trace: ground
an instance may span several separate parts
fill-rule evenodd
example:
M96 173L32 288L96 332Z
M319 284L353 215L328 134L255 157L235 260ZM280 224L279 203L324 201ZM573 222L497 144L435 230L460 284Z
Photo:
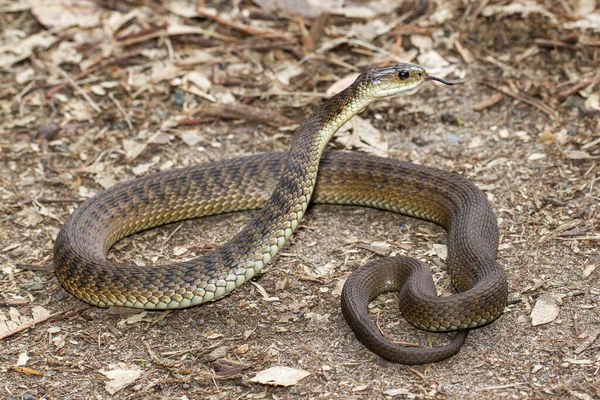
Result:
M346 2L342 8L326 1L310 6L280 1L192 2L48 2L0 1L0 105L3 113L0 128L0 397L29 399L148 398L276 398L435 398L464 399L499 398L600 398L600 255L598 161L600 157L600 5L593 1L462 1ZM330 147L377 154L457 172L484 190L495 211L501 234L498 259L508 275L510 304L499 321L471 333L459 354L439 364L409 367L385 362L358 343L342 317L339 304L342 281L361 264L384 253L412 255L430 264L441 295L452 291L443 263L444 231L432 224L387 212L355 207L312 206L291 241L261 276L220 301L180 311L145 313L89 307L63 291L52 271L54 239L66 219L82 201L117 183L162 170L256 153L286 150L296 125L353 73L401 61L420 63L439 76L465 82L452 88L430 83L411 95L372 104ZM253 213L242 213L172 224L129 237L114 247L109 257L142 265L185 260L208 252L236 233ZM428 335L408 327L398 312L395 294L375 299L370 310L384 332L397 340L427 345ZM294 367L311 373L290 387L275 387L252 382L251 377L272 366ZM109 376L132 382L122 389Z

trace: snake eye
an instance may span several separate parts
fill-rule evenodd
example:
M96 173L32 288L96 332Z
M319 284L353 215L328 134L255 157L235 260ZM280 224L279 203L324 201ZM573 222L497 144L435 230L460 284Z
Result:
M406 70L402 70L398 72L398 78L403 81L409 78L410 73Z

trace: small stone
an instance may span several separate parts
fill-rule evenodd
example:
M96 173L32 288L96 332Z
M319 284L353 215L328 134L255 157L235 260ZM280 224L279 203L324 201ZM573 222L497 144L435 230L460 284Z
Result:
M44 290L44 287L42 283L36 282L27 286L27 289L30 291L40 291Z
M175 103L180 106L183 106L185 97L185 93L182 91L180 91L178 90L175 95Z
M67 296L68 295L66 291L62 290L60 290L56 293L55 297L56 301L60 302L60 301L64 300Z
M56 137L56 135L60 129L60 127L57 123L53 122L50 123L42 126L40 126L37 131L36 138L36 139L40 139L44 140L51 141Z

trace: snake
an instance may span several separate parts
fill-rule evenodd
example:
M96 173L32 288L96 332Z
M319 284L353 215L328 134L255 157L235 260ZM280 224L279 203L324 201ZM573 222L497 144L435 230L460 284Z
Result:
M399 64L372 69L360 74L350 86L322 103L297 129L287 152L258 154L155 173L118 184L85 201L67 219L56 237L53 260L57 279L70 294L91 305L99 307L124 307L154 310L181 309L219 299L259 274L290 238L306 212L309 202L365 206L404 214L438 224L447 230L447 267L456 294L438 298L431 273L425 264L408 257L381 258L358 268L345 282L341 297L342 313L355 335L367 348L386 360L407 364L420 364L441 361L457 353L470 330L490 323L501 315L507 302L508 285L504 270L496 261L499 233L493 210L484 193L460 175L402 161L349 151L325 151L326 145L341 126L375 101L413 90L427 81L437 81L447 85L456 84L428 74L423 67L411 64ZM135 233L178 221L244 210L256 210L247 224L229 241L204 256L167 265L140 266L133 263L119 263L107 258L110 248L120 240ZM408 322L419 329L434 332L458 332L445 346L430 348L406 347L392 341L382 334L369 316L368 305L374 298L387 291L399 291L401 313Z

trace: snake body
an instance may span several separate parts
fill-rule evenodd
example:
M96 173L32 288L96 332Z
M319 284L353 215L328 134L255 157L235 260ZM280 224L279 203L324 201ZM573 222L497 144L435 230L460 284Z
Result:
M259 273L292 235L311 200L322 203L359 205L389 210L432 221L448 230L448 268L454 285L461 294L437 299L430 272L422 264L403 258L382 261L372 266L362 266L347 282L342 295L342 310L356 336L369 348L386 359L411 364L438 361L457 352L468 331L460 331L450 345L435 349L410 350L394 344L381 335L367 315L367 303L383 291L400 290L403 316L419 329L441 332L478 327L490 322L502 313L507 297L507 284L503 269L495 262L498 234L494 214L483 193L458 175L398 161L354 153L327 152L321 160L325 146L340 126L375 100L417 87L426 80L440 80L426 75L424 68L408 64L371 70L359 76L353 85L325 102L298 128L288 152L265 154L212 163L150 175L112 187L84 203L67 219L56 240L54 262L57 278L65 289L79 299L98 307L116 306L151 309L172 309L189 307L222 297ZM175 221L249 209L258 209L255 216L235 237L205 257L170 265L142 266L117 264L105 258L112 245L131 234Z

